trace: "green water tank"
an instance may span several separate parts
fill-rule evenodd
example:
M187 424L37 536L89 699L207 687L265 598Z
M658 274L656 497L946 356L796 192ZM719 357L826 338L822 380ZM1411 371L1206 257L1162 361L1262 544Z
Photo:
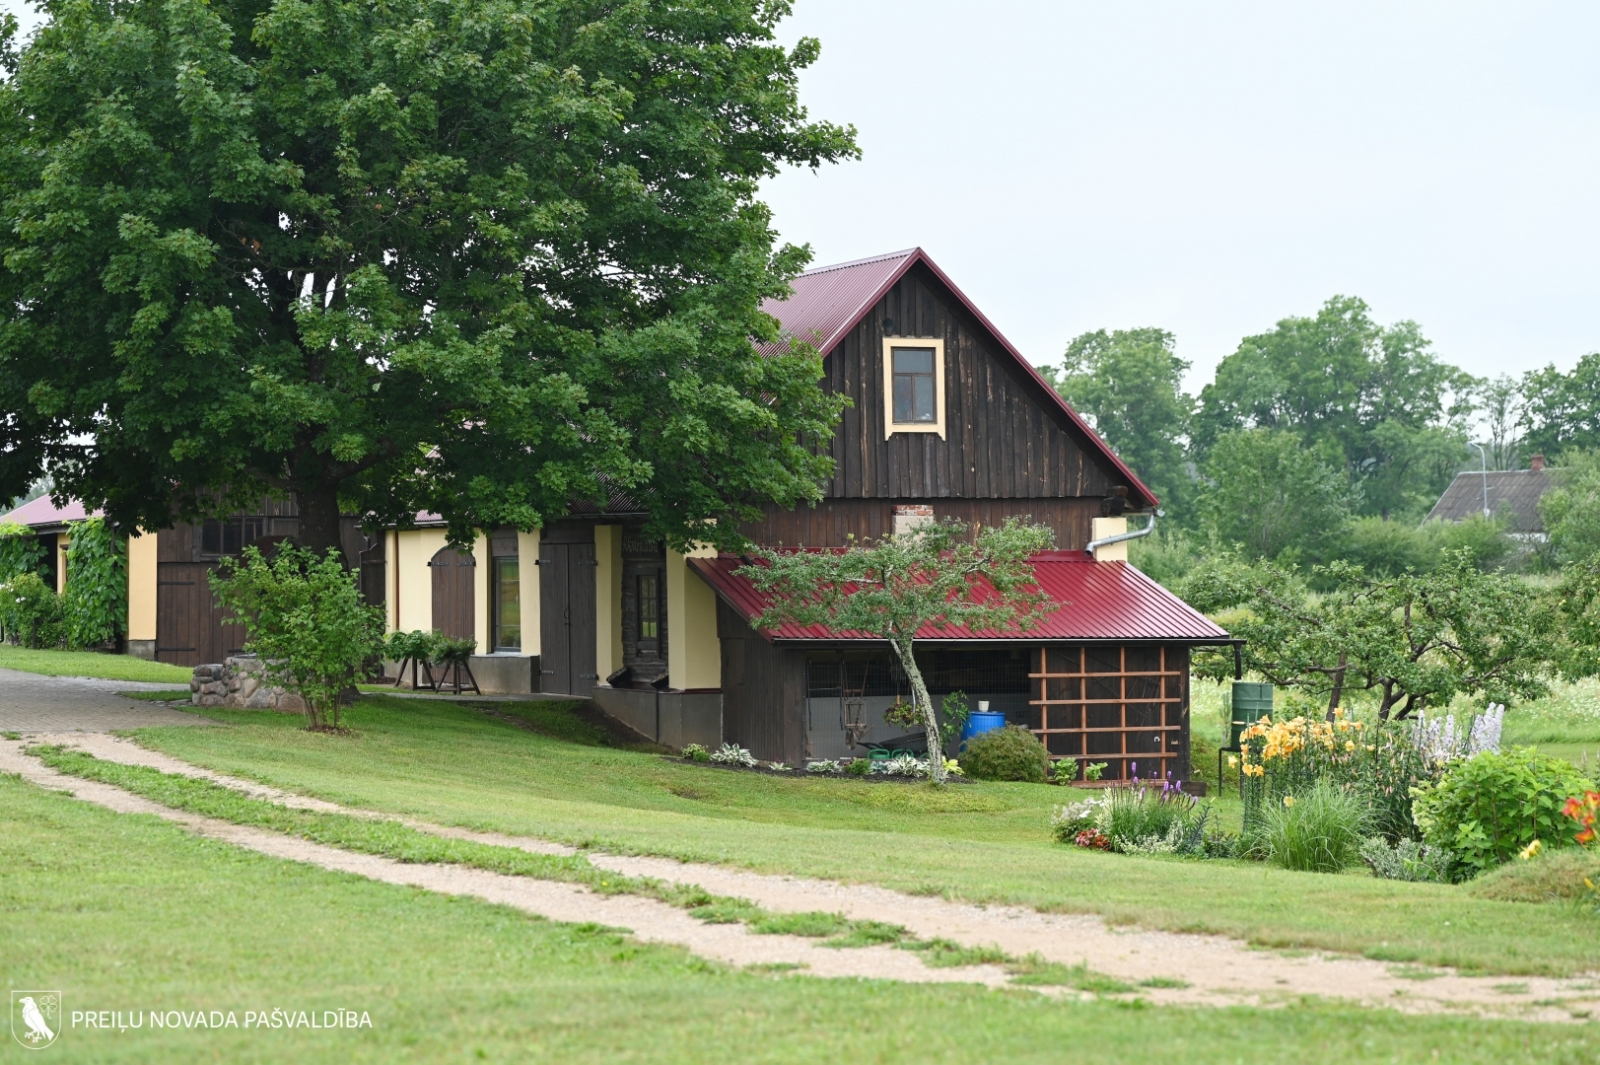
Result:
M1274 687L1269 683L1234 681L1232 685L1229 739L1229 748L1237 749L1240 745L1241 732L1264 716L1270 717L1273 711Z

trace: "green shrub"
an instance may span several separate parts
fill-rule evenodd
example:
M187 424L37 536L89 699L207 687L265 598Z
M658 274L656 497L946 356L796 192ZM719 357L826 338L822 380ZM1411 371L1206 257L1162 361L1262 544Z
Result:
M66 561L66 577L62 605L67 641L72 648L92 648L114 642L123 631L127 614L127 574L125 545L104 518L99 517L69 524L70 538Z
M1298 871L1337 872L1356 860L1370 821L1368 809L1359 798L1325 781L1320 781L1300 795L1286 795L1282 801L1268 805L1262 810L1261 827L1270 861L1284 868Z
M1574 765L1565 760L1541 756L1531 749L1519 748L1505 753L1487 752L1452 763L1437 782L1417 788L1414 803L1414 816L1426 843L1454 852L1458 860L1458 878L1467 878L1501 865L1537 839L1549 848L1572 844L1577 825L1560 813L1567 797L1582 793L1589 783Z
M1531 860L1513 860L1474 879L1465 889L1471 895L1487 899L1518 902L1547 902L1588 898L1591 893L1584 880L1600 883L1600 852L1574 847L1542 852Z
M355 574L346 569L336 549L323 556L286 544L268 562L254 546L247 547L239 560L225 559L209 579L213 594L237 617L224 620L249 626L245 649L260 656L267 679L299 693L306 703L308 726L322 728L329 710L336 728L340 695L382 643L383 610L364 603Z
M1454 856L1449 851L1419 843L1412 839L1402 839L1393 845L1384 836L1373 836L1360 847L1360 856L1377 878L1404 881L1450 883Z
M962 771L973 779L996 781L1020 781L1043 784L1048 776L1049 760L1046 748L1030 731L1014 725L1007 725L999 729L989 731L969 740L959 760Z
M848 763L844 769L844 773L863 778L872 774L872 768L871 760L866 758L856 758Z
M8 638L30 649L59 647L65 640L61 601L53 589L35 573L28 572L20 575L0 586L0 628Z

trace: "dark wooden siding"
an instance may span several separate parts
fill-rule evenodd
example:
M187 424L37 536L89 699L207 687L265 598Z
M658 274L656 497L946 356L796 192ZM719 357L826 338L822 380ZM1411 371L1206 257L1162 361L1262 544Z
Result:
M207 580L220 558L202 552L202 527L180 524L157 533L157 660L187 666L218 662L241 651L247 636L245 627L224 623L226 613L216 604ZM358 568L363 595L372 606L385 603L385 536L363 534L354 518L345 518L341 526L341 544L348 566ZM253 517L261 519L252 526L264 536L292 538L299 529L294 503L268 499Z
M722 656L723 740L745 747L760 759L785 761L794 764L806 758L804 718L805 680L804 652L780 650L756 633L725 602L718 601L718 624Z
M472 639L475 635L475 599L476 565L474 557L469 553L448 546L439 550L430 561L431 587L432 629L448 636L460 639Z
M831 446L837 469L827 492L830 497L895 499L1103 497L1120 475L1102 459L1086 450L1085 433L1061 412L1039 384L1015 366L1009 355L995 347L980 324L956 302L944 296L935 277L919 266L907 273L825 359L825 387L852 399ZM885 439L882 351L885 337L942 338L945 348L944 400L947 438L931 433L901 433Z
M544 528L540 548L541 642L541 691L588 696L597 679L596 672L596 552L592 522L556 522Z
M623 664L632 670L631 683L653 682L667 675L668 641L671 637L667 624L666 556L664 543L644 539L641 526L628 525L623 528L622 547L622 597L621 612ZM657 592L657 637L654 641L640 640L639 579L651 576L655 577Z
M789 512L770 505L763 520L743 526L742 531L756 543L767 545L826 547L842 546L851 533L858 539L877 538L892 532L893 505L923 503L932 505L936 518L957 517L972 527L1002 524L1008 516L1026 516L1055 530L1057 550L1080 550L1088 543L1091 520L1100 513L1100 498L1070 498L992 499L828 499L813 507L802 506Z

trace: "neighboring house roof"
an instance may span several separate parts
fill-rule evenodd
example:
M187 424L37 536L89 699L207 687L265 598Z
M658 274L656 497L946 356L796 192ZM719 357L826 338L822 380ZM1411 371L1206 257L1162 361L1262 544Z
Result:
M1039 625L1025 632L972 632L963 628L939 629L928 626L918 633L918 639L938 641L1166 641L1184 643L1220 643L1230 641L1229 634L1132 565L1120 562L1098 562L1082 551L1039 552L1030 559L1038 584L1058 605ZM690 558L689 564L746 622L762 614L769 600L745 578L733 573L745 563L738 556L722 555L715 558ZM876 637L832 631L822 626L782 625L763 634L772 641L877 641Z
M1159 501L1089 425L1036 370L921 248L915 248L807 271L792 282L792 294L787 300L765 300L761 309L779 320L782 332L781 342L759 346L763 355L787 351L791 340L812 344L824 358L914 265L920 264L927 268L989 335L999 350L1012 359L1024 379L1031 380L1042 394L1082 432L1090 449L1095 449L1126 480L1134 506L1154 506Z
M81 502L72 499L59 508L48 495L32 500L0 518L1 522L12 522L37 529L47 529L65 526L68 522L83 520L89 516Z
M1554 484L1549 469L1511 471L1467 472L1458 474L1429 513L1426 520L1460 521L1483 514L1484 506L1484 483L1487 479L1488 506L1492 514L1505 516L1510 520L1510 532L1526 534L1544 533L1544 527L1538 508L1538 501Z

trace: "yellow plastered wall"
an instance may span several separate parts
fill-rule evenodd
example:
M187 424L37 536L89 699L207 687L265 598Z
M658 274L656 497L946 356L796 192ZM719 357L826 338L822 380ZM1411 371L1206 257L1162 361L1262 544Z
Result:
M715 557L715 548L697 548L686 556L668 548L667 556L667 628L669 681L672 687L683 689L717 689L721 688L720 667L720 643L717 632L716 599L714 591L688 568L688 557Z
M486 535L479 534L472 545L472 555L476 563L474 570L474 634L477 641L477 654L487 654L493 651L493 636L490 621L490 580L493 569L489 544Z
M526 655L539 655L541 644L540 580L541 568L535 564L539 557L540 533L536 531L531 533L518 532L519 575L521 610L522 640L521 652Z
M392 586L397 592L396 627L403 631L432 631L432 573L427 563L446 543L445 529L402 530L396 534L397 546L395 553L396 572Z
M56 591L58 595L64 593L67 579L67 559L70 537L64 533L58 536L57 543L57 578Z
M158 576L157 533L132 535L127 542L128 605L127 638L131 640L155 640L157 636L157 586Z
M1106 537L1124 534L1128 531L1126 517L1098 517L1091 520L1091 541ZM1097 561L1119 561L1126 562L1128 558L1128 542L1124 541L1095 549L1094 556Z
M596 576L596 649L597 673L600 682L623 665L622 638L622 526L598 524L595 528Z

